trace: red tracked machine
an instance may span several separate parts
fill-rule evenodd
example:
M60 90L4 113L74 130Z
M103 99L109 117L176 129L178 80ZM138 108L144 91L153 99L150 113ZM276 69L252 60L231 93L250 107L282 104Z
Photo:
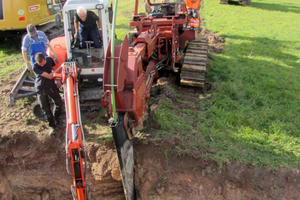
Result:
M138 14L138 0L136 0L133 20L129 25L136 28L129 33L129 39L126 35L121 45L111 48L111 42L108 46L104 63L103 85L103 89L105 93L102 97L101 104L103 108L108 107L112 116L115 108L117 115L117 121L112 123L112 131L116 146L123 180L123 183L126 199L135 199L134 182L134 171L133 169L134 161L132 141L130 139L134 136L133 129L137 130L141 129L144 117L147 111L147 102L150 97L150 91L154 78L158 78L158 71L162 69L171 70L180 73L180 84L195 87L203 87L206 69L207 51L207 39L199 37L195 41L195 32L189 28L186 5L184 0L157 3L147 0L146 7L147 14ZM115 49L113 53L111 49Z

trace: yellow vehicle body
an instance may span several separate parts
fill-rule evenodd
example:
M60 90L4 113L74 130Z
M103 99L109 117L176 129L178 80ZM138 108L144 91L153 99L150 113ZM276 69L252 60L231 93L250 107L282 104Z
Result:
M38 25L54 20L55 16L61 9L59 6L62 6L66 0L0 0L0 36L13 34L17 31L25 31L28 24Z

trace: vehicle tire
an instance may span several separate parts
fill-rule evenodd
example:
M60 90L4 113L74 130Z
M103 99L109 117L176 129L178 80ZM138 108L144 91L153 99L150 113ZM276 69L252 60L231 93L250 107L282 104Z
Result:
M219 0L219 3L222 4L228 4L228 0Z
M251 1L253 0L243 0L243 1L242 5L249 6L251 5Z
M38 102L39 101L35 101L33 105L32 110L33 113L36 118L42 120L42 121L46 120L41 108Z
M46 119L42 110L40 106L40 105L37 100L36 100L33 105L32 108L33 115L38 119L43 121L47 120ZM50 108L52 112L53 113L56 107L52 99L51 99L49 103L50 103Z
M129 35L128 42L129 40L129 45L130 45L135 41L138 36L138 33L130 33Z
M59 14L55 14L55 22L57 27L60 27L61 25L61 16Z

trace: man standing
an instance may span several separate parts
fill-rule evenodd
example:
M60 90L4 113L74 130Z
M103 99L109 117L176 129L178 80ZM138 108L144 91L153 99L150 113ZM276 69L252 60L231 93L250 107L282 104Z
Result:
M80 48L86 48L86 42L88 38L88 35L90 35L94 43L94 47L97 48L101 48L100 40L99 39L99 35L101 38L102 34L101 25L101 20L95 13L91 11L87 11L85 7L80 6L77 8L77 12L74 17L75 33L75 39L78 40L80 34ZM80 25L79 27L79 23L80 21Z
M53 49L49 43L49 41L43 31L37 31L35 26L31 24L30 23L27 27L27 34L24 38L22 44L22 55L26 65L28 69L32 69L31 68L35 62L35 54L39 52L42 52L44 56L48 56L46 53L47 46L48 47L52 54L52 56L56 63L60 62L59 61L53 50ZM30 56L31 65L27 58L27 52Z
M190 29L196 31L198 31L199 23L199 11L198 11L201 5L200 0L188 0L186 1L186 5L188 12L188 16L190 24Z
M36 79L35 86L37 93L38 100L42 110L50 127L50 131L49 134L50 136L54 134L56 127L61 125L59 119L60 113L61 115L63 103L53 78L53 73L58 72L61 68L61 66L54 70L55 63L51 57L45 57L43 53L39 52L40 53L36 53L35 58L36 62L33 66L33 72L37 75ZM50 108L49 97L53 99L56 106L55 112L53 117L53 115Z

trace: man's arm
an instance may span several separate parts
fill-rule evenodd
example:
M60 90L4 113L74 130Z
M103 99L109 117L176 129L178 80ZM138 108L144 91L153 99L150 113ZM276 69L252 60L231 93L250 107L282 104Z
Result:
M53 73L51 72L52 73L43 72L40 76L44 77L48 79L53 79Z
M99 31L102 27L101 20L99 16L98 25L98 26Z
M52 69L53 73L57 73L62 67L62 65L57 68L55 69Z
M79 31L79 24L77 20L76 21L76 16L74 16L74 23L75 33L78 33Z
M26 35L23 39L22 44L21 51L23 59L25 62L26 65L28 63L28 59L27 54L28 46L29 46L27 38L28 36Z
M52 58L56 61L54 62L59 63L59 59L58 58L54 52L54 51L51 45L50 44L49 42L47 45L46 43L46 48L47 46L52 54Z
M28 61L27 56L27 51L26 51L22 49L22 56L25 62L26 68L29 70L33 69L32 68L31 63L32 62Z
M51 43L46 44L46 48L47 46L52 54L53 55L55 55L54 51L51 45L50 44Z
M27 51L23 50L22 51L22 56L26 64L28 62L27 53Z

